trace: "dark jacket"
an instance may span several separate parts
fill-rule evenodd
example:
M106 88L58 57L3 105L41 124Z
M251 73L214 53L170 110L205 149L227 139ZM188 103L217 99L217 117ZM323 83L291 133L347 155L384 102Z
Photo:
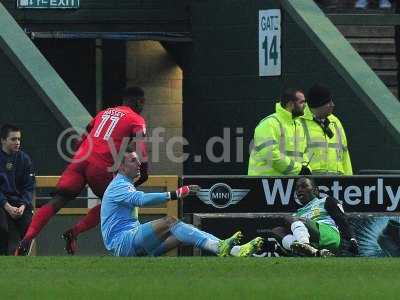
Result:
M22 151L19 151L10 155L1 150L0 151L0 206L3 207L7 200L11 205L18 206L25 204L27 208L32 208L32 200L35 184L34 169L30 157Z

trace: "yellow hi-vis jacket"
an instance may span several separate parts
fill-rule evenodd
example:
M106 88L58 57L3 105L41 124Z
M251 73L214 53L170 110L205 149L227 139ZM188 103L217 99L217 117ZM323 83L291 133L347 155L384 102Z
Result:
M307 105L303 116L300 119L306 137L307 145L306 152L308 157L311 160L309 165L313 171L313 174L319 174L352 175L353 173L345 132L339 119L333 115L327 117L330 122L329 127L334 134L334 135L331 139L326 135L321 127L317 122L313 120L313 114Z
M248 175L255 176L270 176L297 175L301 172L302 163L308 160L304 156L306 145L303 129L298 119L292 119L292 114L283 108L280 103L276 103L276 112L260 121L255 130L254 137L254 146L250 154L248 170Z

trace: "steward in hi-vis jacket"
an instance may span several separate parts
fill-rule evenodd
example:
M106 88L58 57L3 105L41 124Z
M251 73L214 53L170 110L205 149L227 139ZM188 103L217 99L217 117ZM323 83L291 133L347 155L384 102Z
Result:
M303 115L299 120L302 125L306 139L306 151L307 155L310 159L310 167L314 174L325 175L351 175L353 174L346 136L344 129L339 119L332 114L334 107L332 96L328 88L317 84L312 87L309 91L306 100L307 104Z
M280 102L276 104L276 112L260 121L255 130L254 137L254 146L249 157L248 175L253 176L264 176L301 175L308 175L312 172L304 164L308 162L305 153L306 144L304 131L298 119L304 112L305 102L304 94L301 90L291 89L287 89L284 93Z

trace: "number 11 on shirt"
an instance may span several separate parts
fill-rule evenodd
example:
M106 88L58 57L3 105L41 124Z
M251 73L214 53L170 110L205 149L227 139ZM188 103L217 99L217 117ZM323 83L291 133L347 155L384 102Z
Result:
M115 116L111 116L107 114L105 114L101 116L102 119L99 125L94 134L94 137L100 137L100 135L104 128L106 123L110 123L109 124L106 131L105 132L103 138L104 140L108 140L110 137L119 120L120 120L120 117ZM109 120L110 120L110 122L106 122Z

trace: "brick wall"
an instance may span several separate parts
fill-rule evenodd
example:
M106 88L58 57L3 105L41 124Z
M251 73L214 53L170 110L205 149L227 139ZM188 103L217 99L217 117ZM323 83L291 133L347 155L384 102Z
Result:
M174 161L174 157L182 157L182 143L173 143L173 137L182 137L182 71L176 64L159 42L145 41L143 42L129 42L127 45L127 86L137 85L144 88L146 95L146 103L143 115L147 121L148 131L148 136L151 137L155 134L154 130L158 130L161 136L164 140L159 145L156 143L149 143L150 171L151 175L164 174L182 174L182 164Z

